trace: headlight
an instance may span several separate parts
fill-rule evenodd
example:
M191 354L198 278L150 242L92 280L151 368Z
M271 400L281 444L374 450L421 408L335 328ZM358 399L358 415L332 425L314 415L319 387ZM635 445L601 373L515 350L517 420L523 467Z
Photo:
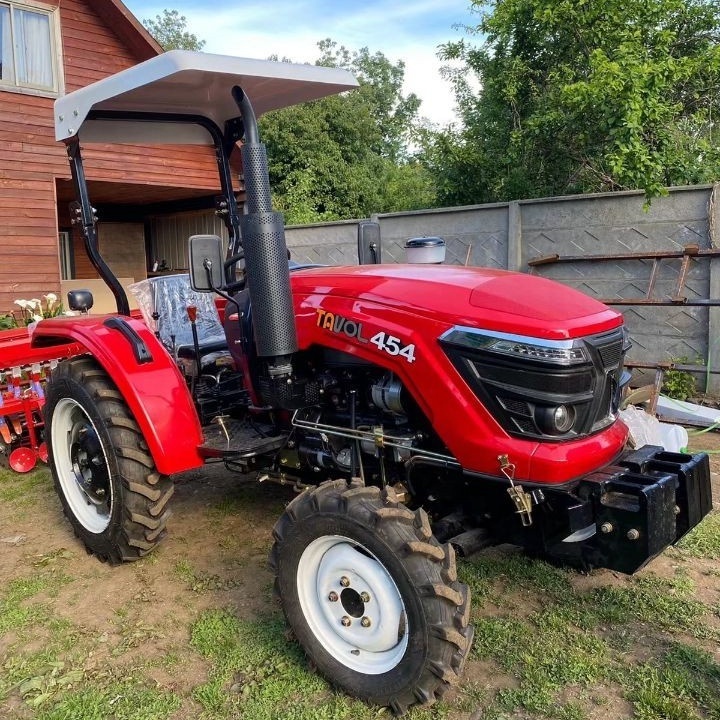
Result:
M603 429L614 421L617 401L617 389L621 381L623 353L628 343L627 332L620 327L597 334L571 339L548 339L536 336L518 335L459 325L449 329L439 337L439 342L461 376L477 397L508 433L518 437L560 441L586 436Z
M565 365L586 361L586 356L582 348L551 346L553 345L540 345L524 342L518 342L506 340L496 340L488 345L485 349L495 352L513 356L530 358Z
M572 430L576 417L575 409L571 406L563 405L547 407L536 406L536 421L542 432L551 435L564 435Z
M442 335L440 340L451 344L522 359L529 359L564 366L568 366L588 362L588 357L581 343L571 340L547 340L539 338L520 336L460 326L456 326Z

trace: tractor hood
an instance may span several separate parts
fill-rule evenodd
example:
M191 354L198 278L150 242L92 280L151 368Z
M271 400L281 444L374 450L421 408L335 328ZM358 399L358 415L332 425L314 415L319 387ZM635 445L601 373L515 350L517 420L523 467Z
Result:
M402 308L408 312L450 325L461 325L550 339L567 339L612 329L622 324L622 315L582 293L561 284L536 276L499 270L456 266L382 264L347 267L332 267L297 270L291 273L293 294L310 296L325 295L348 297L365 302Z

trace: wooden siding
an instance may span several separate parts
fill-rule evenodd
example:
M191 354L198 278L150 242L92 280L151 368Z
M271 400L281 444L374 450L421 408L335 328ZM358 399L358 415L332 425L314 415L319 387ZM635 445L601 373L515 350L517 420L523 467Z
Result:
M13 299L38 297L48 292L60 292L60 276L57 236L58 228L56 190L56 178L68 179L70 175L64 146L54 140L53 98L5 90L0 91L0 314L13 309ZM153 189L158 188L158 198L169 194L159 188L178 188L178 197L215 191L217 174L213 152L210 148L179 146L148 147L132 146L88 146L84 151L86 175L90 179L121 184L122 197L129 198L131 185L137 188L135 202L144 195L151 201ZM137 63L146 57L136 55L94 9L94 0L48 0L44 4L50 8L59 8L63 50L65 92L69 92ZM61 227L66 228L62 218L66 213L61 207ZM129 26L122 29L126 37L129 31Z

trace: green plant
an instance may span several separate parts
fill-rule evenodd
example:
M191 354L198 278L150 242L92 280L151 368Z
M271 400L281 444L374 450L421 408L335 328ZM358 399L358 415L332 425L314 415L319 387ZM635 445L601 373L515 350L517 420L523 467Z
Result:
M662 392L669 397L678 400L684 401L696 394L697 389L695 376L691 372L674 369L670 369L665 371L663 379ZM673 364L690 364L687 357L673 359ZM698 359L697 364L703 364L702 360Z
M13 314L4 314L0 316L0 330L12 329L18 327L18 323L16 319Z

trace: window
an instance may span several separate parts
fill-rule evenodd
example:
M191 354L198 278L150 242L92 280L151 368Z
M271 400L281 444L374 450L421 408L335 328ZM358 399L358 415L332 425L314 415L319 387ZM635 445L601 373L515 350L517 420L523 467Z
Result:
M61 275L61 280L69 280L74 278L74 260L71 233L67 231L59 231L59 251Z
M0 88L5 89L9 88L54 93L59 92L59 64L57 58L58 41L55 12L32 5L0 1Z

